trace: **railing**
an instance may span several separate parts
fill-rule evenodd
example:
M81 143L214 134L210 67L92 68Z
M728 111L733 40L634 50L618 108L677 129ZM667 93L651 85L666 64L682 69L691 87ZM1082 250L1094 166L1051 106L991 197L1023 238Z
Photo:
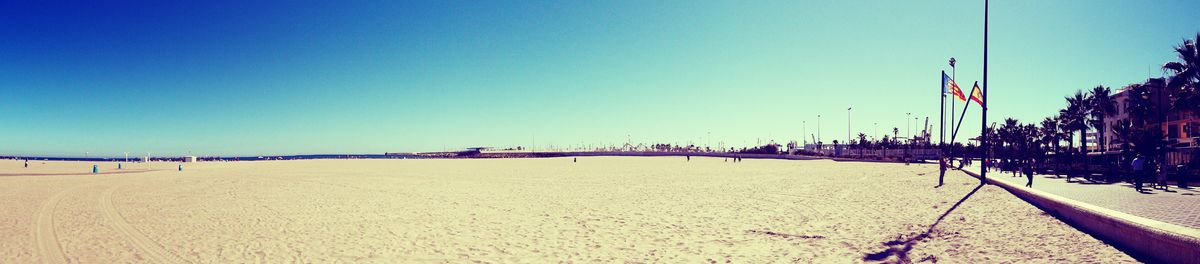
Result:
M1196 148L1176 148L1166 153L1166 161L1164 165L1172 167L1178 165L1184 164L1188 164L1192 159L1192 155L1198 155Z

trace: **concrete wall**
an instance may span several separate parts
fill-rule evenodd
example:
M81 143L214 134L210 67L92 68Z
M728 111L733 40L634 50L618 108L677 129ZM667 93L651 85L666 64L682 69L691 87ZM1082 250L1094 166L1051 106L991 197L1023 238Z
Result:
M1016 185L1000 180L989 178L988 183L1005 189L1024 200L1094 236L1098 237L1139 258L1168 263L1200 263L1200 230L1190 228L1141 217L1069 199L1045 192ZM964 170L967 174L979 178L976 172Z

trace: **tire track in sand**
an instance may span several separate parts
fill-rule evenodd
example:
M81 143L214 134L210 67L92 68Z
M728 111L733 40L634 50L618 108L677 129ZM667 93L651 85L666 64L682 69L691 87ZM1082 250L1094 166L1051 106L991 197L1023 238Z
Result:
M58 204L68 193L72 193L84 185L80 185L65 189L55 194L48 200L43 203L35 215L35 225L33 231L33 235L37 249L37 253L40 257L42 263L68 263L57 237L53 214Z
M146 255L148 259L147 263L188 263L176 255L168 251L160 244L150 239L143 233L129 224L116 208L111 199L113 192L118 189L121 185L116 185L104 191L99 200L100 206L107 221L128 239L127 241L131 243L138 250Z

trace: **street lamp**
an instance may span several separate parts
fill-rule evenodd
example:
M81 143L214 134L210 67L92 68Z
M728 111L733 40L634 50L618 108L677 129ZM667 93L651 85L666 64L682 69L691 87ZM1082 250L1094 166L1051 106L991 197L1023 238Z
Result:
M906 113L906 120L905 118L906 126L906 135L907 133L910 138L911 136L911 127L909 121L908 123L908 118L911 117L911 113Z
M951 98L951 110L950 112L951 116L950 120L952 124L950 125L955 126L957 125L953 124L957 119L955 117L954 109L956 109L956 98ZM950 78L956 82L957 82L956 77L956 59L952 57L951 57L949 61L949 64L952 68L952 78Z
M821 133L820 124L820 119L821 115L819 113L817 116L817 141L820 142L821 142L821 138L820 131Z
M851 117L851 107L847 107L847 122L848 126L847 135L847 140L846 142L848 146L851 141L852 134Z

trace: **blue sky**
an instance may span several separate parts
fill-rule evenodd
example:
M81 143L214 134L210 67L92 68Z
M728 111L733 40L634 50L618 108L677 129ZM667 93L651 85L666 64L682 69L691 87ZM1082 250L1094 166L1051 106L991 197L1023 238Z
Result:
M250 155L424 151L483 146L615 144L627 141L744 146L772 139L783 143L815 132L820 113L822 140L844 139L848 130L846 107L852 107L850 131L882 135L896 126L906 135L905 112L937 122L939 74L953 55L958 61L957 79L964 88L982 77L982 1L392 1L367 2L353 1L201 1L197 3L125 2L0 3L0 155L117 156L126 151L159 155ZM1064 95L1101 84L1115 88L1161 74L1157 66L1174 58L1170 48L1200 31L1199 1L997 1L991 5L989 85L990 119L1014 118L1035 122L1064 106ZM971 108L963 129L964 137L977 135L979 108Z

